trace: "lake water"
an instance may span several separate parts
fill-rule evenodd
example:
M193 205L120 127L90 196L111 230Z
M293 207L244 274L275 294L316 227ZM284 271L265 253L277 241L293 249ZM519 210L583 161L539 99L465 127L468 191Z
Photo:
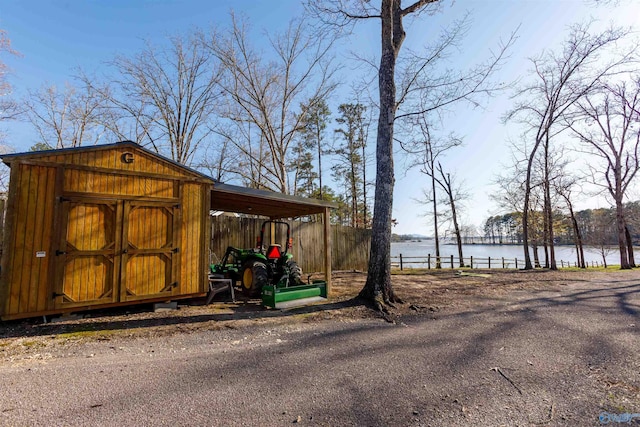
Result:
M476 244L472 245L463 245L463 255L467 264L472 256L480 263L480 267L487 267L487 258L491 257L492 266L500 267L502 257L509 261L512 269L515 265L515 258L518 258L518 267L522 267L524 263L523 247L519 245L491 245ZM424 240L420 242L395 242L391 244L391 256L396 257L402 254L404 266L414 261L424 261L429 253L433 257L435 253L435 246L432 240ZM575 246L555 246L556 263L561 267L561 261L574 265L577 261ZM449 266L451 254L456 258L455 263L457 263L457 246L453 244L440 244L441 258L445 266ZM593 261L602 264L602 256L597 253L585 248L585 260L591 265ZM618 251L614 250L607 257L608 265L620 264ZM540 262L544 263L544 249L539 247L538 251ZM424 260L416 260L406 259L406 257L422 257ZM533 253L530 249L530 255L533 263ZM396 258L393 262L398 262ZM426 263L421 266L426 267Z

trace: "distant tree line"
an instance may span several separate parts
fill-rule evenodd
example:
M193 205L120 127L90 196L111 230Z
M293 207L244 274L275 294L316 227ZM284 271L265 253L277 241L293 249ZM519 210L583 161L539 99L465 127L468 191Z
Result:
M604 258L618 245L616 218L616 207L610 208L588 209L575 212L571 215L556 209L553 213L554 245L575 245L578 253L585 248L600 253ZM519 212L511 212L501 215L490 216L484 223L482 242L490 244L523 244L523 215ZM541 229L543 215L542 211L532 211L529 216L531 233L529 243L532 249L536 267L540 267L548 263L548 246ZM629 218L627 225L630 240L632 245L640 245L640 200L624 204L625 217ZM573 224L575 218L577 229ZM544 255L543 259L540 253L539 249Z
M417 236L411 235L399 234L393 233L391 238L392 242L399 242L414 241L419 239L415 237Z

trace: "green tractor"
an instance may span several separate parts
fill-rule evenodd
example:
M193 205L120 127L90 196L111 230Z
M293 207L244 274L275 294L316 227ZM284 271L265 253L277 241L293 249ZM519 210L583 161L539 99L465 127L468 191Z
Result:
M311 284L304 284L302 277L302 271L289 252L292 244L289 224L281 221L265 221L262 225L256 249L240 249L232 247L228 247L220 263L210 265L213 277L229 278L235 283L240 281L242 292L251 298L262 294L263 305L274 308L282 308L302 305L327 298L326 287L326 281L315 281ZM283 249L282 245L273 243L275 226L286 226L286 242ZM270 234L272 242L265 248L264 243L265 230L267 225L271 226Z

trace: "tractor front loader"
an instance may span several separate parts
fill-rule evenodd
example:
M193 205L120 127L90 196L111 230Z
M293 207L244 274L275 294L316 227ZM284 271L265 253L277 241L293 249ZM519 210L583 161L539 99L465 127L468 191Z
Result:
M320 280L305 284L302 279L302 270L294 260L290 251L292 243L289 224L281 221L265 221L262 225L256 249L240 249L232 247L228 247L220 263L211 265L211 273L215 276L232 279L234 283L240 281L243 294L252 297L261 295L263 305L274 308L289 308L327 299L326 282ZM281 244L275 244L275 226L286 226L286 242L283 250ZM271 241L269 245L265 246L265 231L269 224Z

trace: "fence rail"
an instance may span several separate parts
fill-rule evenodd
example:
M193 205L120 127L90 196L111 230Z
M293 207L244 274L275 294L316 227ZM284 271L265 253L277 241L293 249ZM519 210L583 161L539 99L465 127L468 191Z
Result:
M439 257L428 254L425 256L404 256L400 254L397 256L391 256L391 264L393 268L398 268L403 271L406 268L412 268L416 265L429 269L434 268L473 268L500 269L517 269L525 266L524 260L516 258L496 257L463 257L462 260L458 257L451 256ZM578 267L577 262L572 262L560 260L556 262L560 268L571 267ZM598 267L605 266L601 262L593 261L591 263L587 263L586 267Z

